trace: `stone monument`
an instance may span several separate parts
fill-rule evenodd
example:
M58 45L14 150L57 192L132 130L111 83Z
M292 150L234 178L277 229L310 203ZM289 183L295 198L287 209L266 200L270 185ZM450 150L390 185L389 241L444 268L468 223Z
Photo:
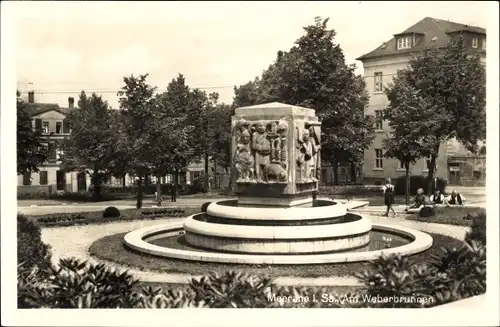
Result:
M313 192L317 191L318 187L321 158L320 157L320 146L321 124L315 114L314 110L275 102L261 105L238 108L232 118L232 163L238 175L236 180L238 199L238 203L244 205L253 205L287 207L298 206L311 206L313 201Z

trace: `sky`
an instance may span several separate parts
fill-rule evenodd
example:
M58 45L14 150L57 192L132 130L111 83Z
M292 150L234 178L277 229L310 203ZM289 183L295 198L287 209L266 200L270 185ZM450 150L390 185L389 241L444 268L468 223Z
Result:
M17 2L14 23L17 86L25 97L29 89L36 90L36 102L57 103L61 106L67 106L68 96L78 97L80 90L99 93L114 108L118 107L116 93L122 85L124 76L149 73L148 82L162 90L181 72L185 77L188 85L219 93L221 101L231 104L234 93L233 86L243 84L257 77L275 60L277 51L288 50L303 33L303 27L314 23L314 17L330 18L328 27L337 31L335 42L341 45L348 64L357 63L357 73L363 74L362 63L354 61L357 57L374 49L397 33L428 16L487 28L491 21L491 3L481 2L322 2L143 2Z

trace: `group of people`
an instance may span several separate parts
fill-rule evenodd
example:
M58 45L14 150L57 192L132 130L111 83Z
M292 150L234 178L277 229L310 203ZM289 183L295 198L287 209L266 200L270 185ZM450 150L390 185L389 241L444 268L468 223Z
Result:
M455 190L452 191L450 195L446 197L437 189L435 191L430 197L425 196L423 188L419 188L415 197L414 198L412 203L404 210L407 211L413 209L417 209L427 205L431 206L436 205L443 205L447 206L456 205L463 205L465 200L465 199L460 193ZM392 206L394 203L394 185L392 185L390 178L387 178L382 188L384 195L384 203L387 208L386 212L384 216L388 216L390 210L395 216L395 212Z

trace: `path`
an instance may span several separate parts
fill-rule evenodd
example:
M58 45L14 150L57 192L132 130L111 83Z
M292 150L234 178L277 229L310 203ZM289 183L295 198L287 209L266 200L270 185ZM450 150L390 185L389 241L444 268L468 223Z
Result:
M100 238L118 233L122 233L144 227L177 220L181 221L184 218L174 218L170 219L163 219L142 221L122 222L117 222L106 224L77 226L53 228L42 228L42 240L52 246L53 259L56 263L60 257L74 257L92 262L98 262L89 256L88 250L91 244L96 240ZM466 229L465 227L420 222L404 220L403 218L391 218L368 216L375 223L394 224L433 233L438 233L462 239L464 238ZM303 285L313 286L340 285L344 286L359 285L357 280L352 277L342 277L332 276L321 278L281 277L275 280L277 284L294 286ZM136 268L130 268L114 263L109 263L119 269L128 269L137 279L147 282L178 283L187 283L188 279L199 276L192 276L184 274L171 274L142 271ZM99 262L105 262L100 259Z

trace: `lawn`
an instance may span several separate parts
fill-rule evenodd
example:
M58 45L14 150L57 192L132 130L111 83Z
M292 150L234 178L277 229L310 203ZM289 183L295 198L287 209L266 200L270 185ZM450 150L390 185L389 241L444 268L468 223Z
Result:
M271 277L288 276L311 277L334 276L353 276L355 272L360 272L364 271L368 268L369 264L365 262L351 263L327 264L301 265L248 265L209 263L205 263L166 258L162 258L135 252L125 248L123 244L123 238L126 233L120 233L101 238L97 240L90 246L89 251L90 255L106 260L142 270L169 273L185 273L195 275L203 275L210 271L221 272L232 270L258 274ZM428 250L422 253L411 256L412 260L418 263L423 263L428 262L431 255L436 254L441 254L441 247L459 247L464 243L457 239L439 234L430 234L434 240L433 246Z
M433 223L453 225L464 226L471 226L471 219L464 219L467 215L476 216L481 212L485 210L484 208L474 207L436 207L436 216L425 218L419 217L418 213L410 214L406 214L406 219L424 222Z

